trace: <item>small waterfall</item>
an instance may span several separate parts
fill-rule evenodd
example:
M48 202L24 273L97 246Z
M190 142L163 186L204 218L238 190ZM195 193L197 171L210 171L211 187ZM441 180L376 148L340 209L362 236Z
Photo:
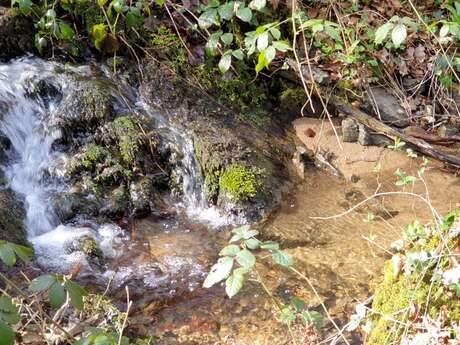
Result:
M10 160L13 163L5 168L6 177L12 189L24 197L26 209L26 226L31 237L45 233L53 229L57 224L57 220L49 206L48 197L57 188L52 184L45 183L47 171L53 159L51 151L51 145L54 140L53 133L49 133L43 125L43 119L54 109L54 104L50 103L47 108L43 103L30 99L28 92L24 87L26 79L37 73L35 66L24 63L14 65L0 65L0 95L1 105L0 112L3 118L0 124L0 131L10 140L12 147Z
M8 153L10 161L3 168L10 188L23 198L26 210L25 224L29 241L33 244L39 264L55 271L67 272L76 264L88 265L85 256L81 251L69 249L79 238L90 235L97 241L107 257L113 256L112 242L121 237L121 230L115 225L95 225L91 227L83 227L61 224L56 216L52 207L51 198L58 193L64 192L66 187L56 166L60 153L53 150L52 144L61 135L60 131L49 126L60 100L44 100L34 93L34 80L48 78L58 85L65 97L67 88L72 87L72 83L63 75L59 75L54 72L56 65L33 58L27 58L0 65L0 132L10 140L11 147ZM87 72L86 67L71 69L76 73L83 74Z

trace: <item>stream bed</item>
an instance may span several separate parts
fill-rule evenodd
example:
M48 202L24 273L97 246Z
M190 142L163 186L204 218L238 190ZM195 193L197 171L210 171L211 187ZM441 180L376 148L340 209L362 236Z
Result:
M366 299L387 255L386 250L399 237L404 226L415 218L428 222L430 214L426 206L403 195L371 201L361 208L346 213L352 206L370 196L380 184L379 191L395 191L394 164L411 174L419 168L420 162L409 159L404 153L381 149L375 159L358 166L349 163L348 169L356 178L338 178L308 163L302 171L302 182L283 198L282 206L263 223L256 225L263 240L275 240L295 258L295 267L312 281L318 295L313 292L303 278L275 265L263 255L259 255L256 269L259 276L253 275L240 294L232 299L226 297L222 285L205 290L201 286L209 268L215 261L219 251L229 239L229 229L244 219L226 216L203 201L203 183L189 137L185 134L168 127L168 122L149 110L141 98L134 93L132 104L136 111L155 118L157 128L166 129L169 140L181 148L182 199L170 205L170 212L141 218L131 217L129 222L101 222L100 218L78 215L67 222L60 219L53 205L53 198L67 192L69 188L64 177L67 159L65 150L55 143L64 135L55 124L55 116L63 99L59 97L34 97L33 78L50 79L59 87L63 98L70 97L66 89L74 85L66 74L56 74L56 65L32 58L27 58L0 66L0 131L8 140L7 160L2 163L6 181L4 188L11 188L25 204L25 223L28 239L35 249L37 265L44 270L66 273L76 265L83 265L82 280L95 289L103 289L110 283L114 300L123 301L125 285L129 286L134 304L130 320L130 330L138 334L161 336L160 344L233 344L238 345L291 344L289 330L278 321L276 307L257 280L262 280L270 293L287 304L293 298L300 298L312 309L324 313L319 303L323 302L339 328L345 325L356 304ZM457 206L455 199L460 193L460 181L435 162L430 162L425 175L433 206L442 214ZM75 242L87 236L94 238L104 255L104 263L90 262ZM303 134L306 127L323 126L318 119L299 119L294 124L299 140L308 147L310 138ZM348 143L335 155L361 154L364 149L356 143ZM69 68L71 73L84 77L91 76L92 70L86 66ZM327 320L322 335L325 339L336 332L332 324ZM416 183L409 192L426 193L424 184ZM350 342L360 344L362 339L357 334L348 334ZM375 174L369 173L378 162L385 168ZM331 143L330 133L326 131L324 140ZM327 219L317 218L342 214L344 216ZM372 222L367 221L369 212L376 216ZM117 107L126 112L119 99ZM296 334L301 340L306 334Z

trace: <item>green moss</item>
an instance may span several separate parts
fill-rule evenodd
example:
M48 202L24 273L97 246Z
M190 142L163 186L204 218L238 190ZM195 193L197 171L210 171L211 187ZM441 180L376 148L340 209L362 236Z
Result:
M99 246L94 238L89 236L86 236L81 239L80 246L80 250L88 256L92 258L101 258L103 257L103 253Z
M244 202L256 197L262 186L261 178L263 178L264 172L263 170L256 168L243 166L238 164L233 164L228 167L220 177L219 186L222 190L228 192L232 200L236 202Z
M0 209L0 238L11 242L24 245L28 245L27 237L24 225L20 217L9 209Z
M292 88L287 88L281 93L280 98L281 108L291 111L300 111L306 101L306 97L304 89L299 87Z
M123 117L118 117L112 122L108 125L109 137L115 142L120 155L125 164L131 165L134 164L135 159L138 152L141 146L142 142L142 136L137 129L136 131L135 125L133 121L130 117L125 116Z
M84 168L88 169L92 169L96 163L100 161L106 156L107 152L105 149L95 144L90 144L90 145L85 152L81 160L81 164Z

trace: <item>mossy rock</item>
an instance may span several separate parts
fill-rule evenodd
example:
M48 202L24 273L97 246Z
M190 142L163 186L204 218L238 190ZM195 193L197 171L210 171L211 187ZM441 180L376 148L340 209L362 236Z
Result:
M94 238L90 236L85 236L80 239L79 249L87 256L92 259L102 259L103 257L103 252Z
M78 137L78 135L90 133L103 124L113 118L114 110L113 106L116 101L112 94L112 87L104 80L97 80L89 78L79 77L74 77L75 81L72 86L71 93L66 96L61 103L57 111L57 126L64 130L64 140L68 140L72 138Z
M248 167L238 164L233 164L228 166L219 179L219 186L221 190L229 194L230 199L236 203L247 202L254 198L260 193L262 188L264 185L262 181L264 177L265 173L263 169L252 167Z
M28 245L27 239L27 235L23 221L25 215L25 211L22 203L18 200L13 191L9 189L2 189L0 192L0 239L23 245Z
M34 50L34 26L32 21L28 18L14 15L13 10L6 7L0 7L0 61L2 61L13 58ZM6 5L9 7L11 4Z

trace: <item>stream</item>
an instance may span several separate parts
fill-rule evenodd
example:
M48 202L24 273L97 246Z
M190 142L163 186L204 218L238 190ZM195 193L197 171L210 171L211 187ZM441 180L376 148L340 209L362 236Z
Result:
M203 180L194 152L191 138L185 133L171 127L161 115L151 111L135 90L127 88L132 108L146 116L153 117L158 128L163 128L169 141L180 148L182 155L181 167L183 199L175 205L174 216L165 218L151 216L133 221L130 233L123 224L108 222L85 216L64 223L60 221L53 206L52 199L68 190L64 177L68 158L55 142L64 135L56 125L56 113L73 84L67 73L57 73L56 69L65 69L75 75L89 78L93 72L89 66L73 67L63 66L28 57L0 65L0 132L9 140L8 159L2 166L7 184L24 202L26 211L25 222L28 238L35 251L37 264L42 270L66 273L78 264L83 267L81 277L96 289L104 289L110 282L115 297L123 300L124 286L129 285L135 303L130 326L137 334L162 336L161 344L288 344L288 330L277 320L274 305L253 276L240 295L230 300L225 295L221 285L208 290L200 287L209 268L215 261L216 255L229 238L228 228L245 220L225 216L204 201ZM296 268L311 279L318 295L314 294L302 278L278 267L261 255L258 261L257 271L270 291L288 304L293 297L304 299L309 308L323 312L319 302L324 302L334 320L341 326L345 325L356 304L368 297L370 287L374 283L387 256L384 249L399 238L403 226L417 217L428 222L430 214L424 205L402 196L371 203L366 208L347 213L342 217L327 219L313 218L340 214L373 193L379 184L384 191L396 190L394 169L383 170L378 177L368 173L376 162L358 167L349 166L353 174L361 176L358 183L332 176L309 164L303 173L303 181L283 200L282 205L266 222L258 227L264 239L277 241L294 256ZM460 193L460 181L432 161L425 177L428 187L433 190L432 203L443 214L457 205L453 201ZM106 263L95 266L75 244L85 236L93 237L103 252ZM36 97L37 77L50 80L60 89L62 97ZM409 172L417 169L418 165L405 158L404 153L392 153L388 161L397 163ZM334 333L332 322L326 322L323 334L326 338ZM382 216L370 223L364 221L369 211ZM361 344L360 337L351 333L348 338L352 343ZM413 192L424 192L424 186L416 184ZM307 125L301 120L293 125L296 129ZM114 91L119 107L123 110L123 103ZM309 139L302 136L303 129L297 133L302 142ZM348 146L345 150L356 150L357 146Z

